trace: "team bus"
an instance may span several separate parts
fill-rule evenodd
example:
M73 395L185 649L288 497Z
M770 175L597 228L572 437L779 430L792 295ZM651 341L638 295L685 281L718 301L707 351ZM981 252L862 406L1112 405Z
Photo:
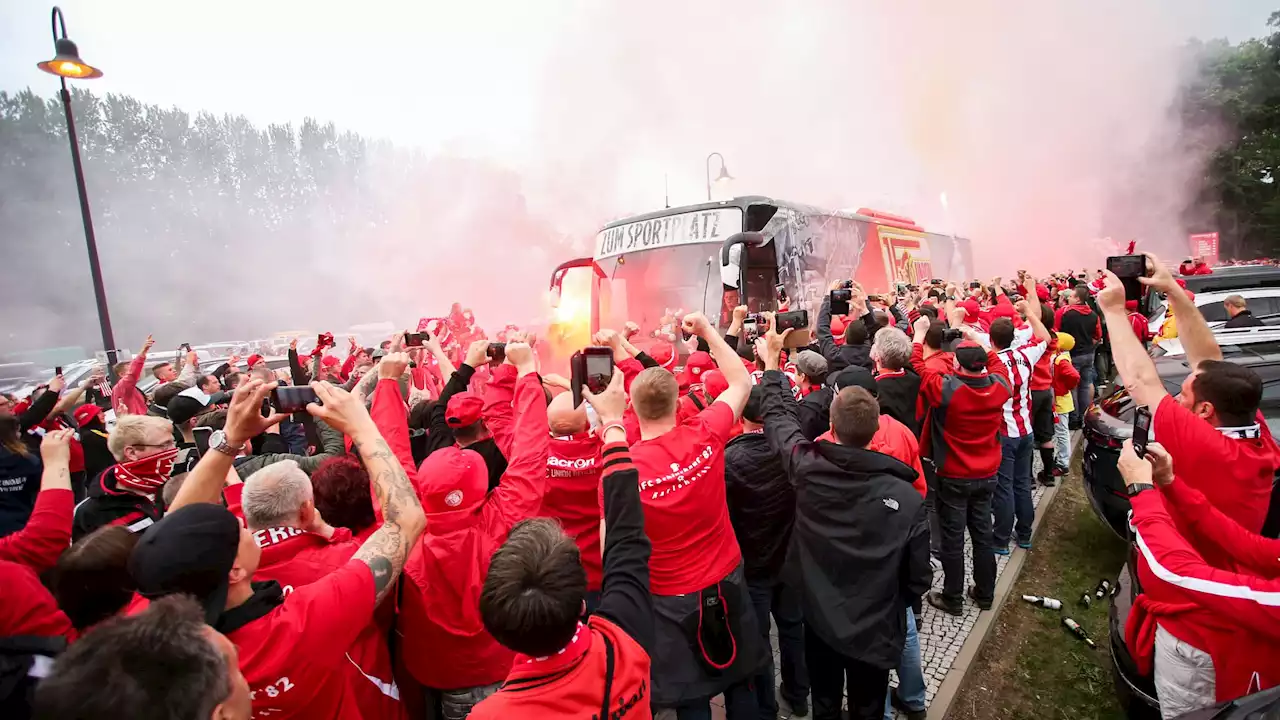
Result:
M964 278L973 275L970 240L927 231L909 218L865 208L833 211L760 196L745 197L667 209L609 223L596 236L593 256L566 261L556 268L550 281L555 322L566 347L586 345L591 333L602 327L620 329L627 320L639 324L643 337L650 337L680 312L701 311L723 331L730 321L732 308L745 303L752 312L775 309L775 287L783 285L792 309L809 309L812 323L833 279L856 278L869 292L890 290L897 283L922 284L933 278Z

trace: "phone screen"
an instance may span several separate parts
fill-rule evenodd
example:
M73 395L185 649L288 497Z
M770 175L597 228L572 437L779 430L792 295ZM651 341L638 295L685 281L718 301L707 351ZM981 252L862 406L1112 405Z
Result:
M612 355L588 354L586 358L586 384L591 393L599 393L604 391L608 386L612 377L614 364Z
M421 347L426 339L427 335L426 333L409 333L405 332L405 343L407 347Z
M63 372L63 370L61 366L57 366L55 369L55 375L58 376L62 376Z
M1135 453L1140 457L1145 457L1146 449L1149 439L1149 431L1152 419L1151 413L1147 407L1143 406L1138 406L1135 410L1132 438Z
M489 360L496 363L502 363L505 359L505 343L495 342L488 345L487 354Z
M193 428L193 435L196 443L197 457L203 457L207 452L209 448L209 441L214 429L206 426L201 426Z
M570 382L573 395L574 407L581 405L583 385L592 393L602 392L610 384L614 367L612 349L607 347L590 346L574 354L570 360L571 375Z
M1121 256L1111 256L1106 259L1107 269L1116 275L1124 284L1126 301L1133 300L1140 300L1142 296L1142 286L1138 279L1147 275L1146 255L1123 255Z
M309 403L320 403L315 391L310 386L281 386L271 391L270 402L277 412L286 413L302 412Z

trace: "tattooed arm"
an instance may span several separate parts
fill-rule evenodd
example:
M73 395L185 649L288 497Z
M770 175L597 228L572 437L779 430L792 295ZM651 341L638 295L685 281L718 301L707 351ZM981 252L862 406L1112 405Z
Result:
M377 601L385 597L403 569L408 554L425 528L426 518L416 493L401 464L378 430L363 403L353 395L324 382L311 384L324 405L309 405L307 411L350 436L370 477L381 510L382 524L355 554L354 559L365 563L372 571Z

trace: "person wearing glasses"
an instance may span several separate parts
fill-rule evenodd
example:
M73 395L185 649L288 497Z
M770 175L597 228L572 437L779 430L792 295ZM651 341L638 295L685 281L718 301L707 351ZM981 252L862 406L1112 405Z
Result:
M121 525L136 533L144 530L162 517L163 509L160 493L170 476L179 452L174 437L172 423L167 419L144 415L127 415L119 419L108 440L108 448L117 462L89 481L87 498L75 508L73 539L77 540L103 526Z

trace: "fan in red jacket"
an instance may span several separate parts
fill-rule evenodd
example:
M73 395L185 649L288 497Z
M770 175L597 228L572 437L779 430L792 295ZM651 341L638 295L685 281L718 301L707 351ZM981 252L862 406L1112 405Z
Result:
M1150 342L1152 338L1148 319L1139 311L1139 303L1135 300L1129 300L1125 302L1125 308L1129 322L1139 340L1144 343Z
M479 596L490 558L515 524L534 515L541 506L546 485L550 439L544 391L535 371L532 353L525 345L508 343L507 363L515 365L519 375L515 383L508 467L497 488L489 492L484 462L476 452L450 447L431 454L419 470L417 486L429 519L429 531L412 551L406 564L399 628L404 640L404 663L412 676L453 708L464 713L478 700L491 693L509 672L515 654L498 644L486 631L480 618ZM496 371L485 400L486 408L503 403L496 393L511 392ZM505 444L497 427L489 425L500 445Z
M1209 655L1213 667L1196 671L1213 682L1214 695L1197 693L1191 677L1155 662L1155 684L1163 712L1178 714L1280 685L1280 542L1250 532L1211 505L1202 493L1173 475L1173 462L1158 443L1148 444L1148 459L1139 458L1127 440L1120 454L1120 469L1131 489L1135 540L1139 552L1138 577L1143 593L1136 598L1126 625L1126 643L1143 673L1152 672L1153 656L1161 654L1161 646L1180 641ZM1233 558L1238 572L1222 570L1206 563L1197 547L1210 547ZM1165 505L1174 506L1186 520L1180 524L1188 536L1180 534ZM1153 481L1161 490L1151 490Z
M547 484L541 507L536 516L556 518L568 536L575 540L586 575L587 603L589 610L594 610L599 598L603 571L600 536L601 517L597 496L603 464L601 458L601 441L590 430L585 404L574 409L572 392L564 392L553 398L547 409L548 423L551 436L546 470Z
M76 631L51 594L41 583L38 574L53 567L62 551L70 544L73 502L69 470L71 430L60 430L47 433L40 444L43 469L40 491L26 526L21 530L0 539L0 608L0 638L17 636L64 637L69 641L77 639Z

